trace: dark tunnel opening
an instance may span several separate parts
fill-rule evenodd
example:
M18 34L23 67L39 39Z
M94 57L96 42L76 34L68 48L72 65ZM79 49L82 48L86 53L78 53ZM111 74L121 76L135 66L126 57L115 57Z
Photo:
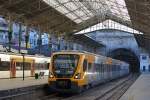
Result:
M131 73L139 73L140 71L140 62L138 58L135 54L135 53L130 50L122 48L121 49L117 49L112 51L113 52L110 52L108 56L112 57L112 58L127 62L127 63L131 64L130 65L129 69Z

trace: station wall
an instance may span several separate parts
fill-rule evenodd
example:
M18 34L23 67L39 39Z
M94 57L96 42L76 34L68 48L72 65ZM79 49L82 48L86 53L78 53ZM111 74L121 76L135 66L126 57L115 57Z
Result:
M116 59L122 60L127 62L130 63L131 67L130 65L131 72L139 72L140 68L140 52L139 47L135 38L133 34L128 32L123 31L114 29L101 29L103 30L99 30L89 33L89 37L90 36L94 39L100 43L104 44L105 45L105 49L101 49L102 54L104 54L106 56L114 57Z

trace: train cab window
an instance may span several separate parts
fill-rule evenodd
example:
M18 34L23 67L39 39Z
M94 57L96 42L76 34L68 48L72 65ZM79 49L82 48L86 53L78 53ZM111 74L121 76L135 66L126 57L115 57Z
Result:
M84 60L83 65L83 71L86 71L87 67L87 60Z
M53 70L55 75L60 78L63 77L72 77L74 75L74 71L75 73L77 66L78 68L78 64L79 58L81 56L74 54L57 54L53 56L52 66L52 70Z

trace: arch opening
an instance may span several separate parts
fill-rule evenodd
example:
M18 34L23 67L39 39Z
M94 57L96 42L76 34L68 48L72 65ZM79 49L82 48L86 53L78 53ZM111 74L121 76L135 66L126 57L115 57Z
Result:
M140 62L138 58L135 54L135 53L130 50L123 48L119 48L121 49L117 49L112 51L108 54L108 56L113 58L116 59L123 61L124 61L130 64L129 69L131 73L136 73L140 72Z

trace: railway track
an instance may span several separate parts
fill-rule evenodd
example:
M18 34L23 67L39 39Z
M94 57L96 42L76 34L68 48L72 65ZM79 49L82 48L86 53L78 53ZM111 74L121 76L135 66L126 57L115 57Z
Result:
M94 99L95 100L119 100L120 98L128 89L135 81L137 79L138 75L133 75L131 76L126 80L119 84L114 87L100 96Z
M95 87L87 90L88 91L83 92L83 93L70 96L63 95L57 94L59 93L49 95L44 97L38 100L78 100L76 99L81 100L118 100L126 91L134 82L137 78L138 76L137 74L135 75L130 75L126 77L112 81L106 83Z
M53 94L48 95L38 99L39 100L49 100L51 98L57 97L57 93L53 93Z
M54 93L43 97L37 100L62 100L71 96L72 95L66 95L65 93L65 95L57 93Z

